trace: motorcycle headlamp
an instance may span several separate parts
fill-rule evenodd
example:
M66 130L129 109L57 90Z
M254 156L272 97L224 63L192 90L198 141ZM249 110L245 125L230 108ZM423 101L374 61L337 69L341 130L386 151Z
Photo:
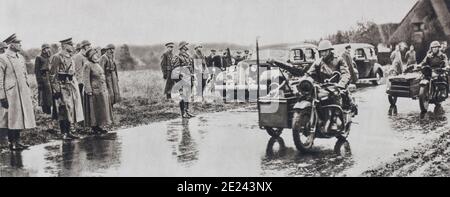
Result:
M305 80L301 82L297 85L297 90L303 95L308 95L312 94L313 90L314 90L314 86L313 85L310 81Z

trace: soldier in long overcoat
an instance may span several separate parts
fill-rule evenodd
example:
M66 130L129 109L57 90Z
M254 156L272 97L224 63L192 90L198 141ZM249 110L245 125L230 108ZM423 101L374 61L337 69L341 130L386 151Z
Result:
M72 133L72 124L80 122L84 120L83 109L78 86L78 80L75 76L75 64L72 56L74 49L72 39L71 38L60 41L62 50L51 58L51 69L50 71L53 94L55 101L57 115L60 125L61 132L63 133L65 139L74 139L79 138Z
M43 112L47 114L51 114L52 104L53 106L53 100L52 91L50 83L50 58L51 56L50 45L44 43L41 48L41 54L36 57L35 62L35 73L38 89L38 105L42 107Z
M118 78L117 65L114 59L114 54L115 46L111 44L108 44L105 48L106 52L101 58L100 62L100 66L104 69L108 91L110 96L110 101L113 105L121 101L120 95L120 91L118 82L119 80Z
M20 143L20 131L27 129L31 129L36 127L34 110L32 102L32 93L29 85L24 57L18 53L21 51L21 41L16 38L15 34L3 41L10 46L6 53L0 55L0 105L1 103L0 112L0 129L7 131L9 143L9 148L12 150L23 150L29 147Z
M190 98L192 91L192 83L191 79L193 75L193 60L187 52L188 48L187 47L188 43L184 41L179 43L179 50L180 50L179 54L175 56L172 62L174 69L171 75L172 79L174 79L176 83L173 90L177 91L179 90L181 97L180 102L180 106L181 114L182 118L188 118L196 116L189 112L189 104Z
M75 76L78 80L78 84L81 97L82 99L84 95L84 90L83 77L84 67L87 62L87 60L85 56L86 51L90 49L91 49L91 44L88 40L84 40L80 43L76 45L80 47L79 48L77 52L74 56L73 58L75 63Z
M160 62L161 70L163 75L163 79L167 80L166 81L165 87L164 90L164 94L166 95L166 99L171 99L171 94L172 88L174 84L174 80L171 77L171 73L173 69L172 62L173 57L173 53L174 43L172 42L168 42L170 43L166 43L165 45L167 49L163 54L161 57L161 64Z
M100 58L100 53L93 49L91 49L86 52L86 54L88 61L84 68L83 80L85 87L85 125L91 127L94 134L104 134L108 132L101 127L113 123L113 116L111 103L109 99L109 95L106 83L105 73L103 69L99 64Z

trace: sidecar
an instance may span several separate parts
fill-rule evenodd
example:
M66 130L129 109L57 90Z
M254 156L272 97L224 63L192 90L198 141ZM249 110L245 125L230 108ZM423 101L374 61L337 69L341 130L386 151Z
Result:
M387 89L386 93L388 94L388 98L390 105L390 107L388 113L390 115L396 115L397 113L397 108L396 104L397 102L397 98L405 98L418 99L420 87L420 76L422 76L418 73L406 73L408 74L404 74L396 76L390 77L387 84Z
M275 137L281 135L283 129L290 129L292 126L292 115L293 117L292 109L295 104L296 100L296 96L284 97L271 97L269 94L268 96L262 97L258 100L259 106L259 126L261 129L265 129L270 136Z

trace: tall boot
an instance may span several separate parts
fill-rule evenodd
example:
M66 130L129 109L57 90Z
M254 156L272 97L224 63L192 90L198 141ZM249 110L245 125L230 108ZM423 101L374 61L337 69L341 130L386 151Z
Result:
M190 117L195 117L195 115L191 114L189 111L189 102L185 102L185 114Z
M7 131L8 143L10 150L15 150L16 144L15 136L13 132L14 131L12 131L8 129Z
M23 149L27 149L31 146L23 144L19 141L21 141L20 135L21 131L20 130L16 130L18 131L15 131L15 135L16 143L17 146Z
M181 117L184 118L188 118L190 117L186 114L185 113L185 106L186 108L184 100L181 100L179 104L180 106Z
M9 147L11 151L13 151L24 150L19 146L17 144L17 140L18 140L17 138L16 131L12 130L8 130L8 137Z
M100 135L108 133L109 132L103 129L99 126L95 126L93 127L92 128L92 129L95 135Z
M60 121L60 125L61 131L63 135L63 139L66 140L78 139L80 137L74 136L75 135L71 134L70 129L71 126L69 121L65 120L64 121Z

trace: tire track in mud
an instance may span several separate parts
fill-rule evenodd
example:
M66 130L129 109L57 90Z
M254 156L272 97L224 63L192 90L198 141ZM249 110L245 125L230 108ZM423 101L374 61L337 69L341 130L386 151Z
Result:
M267 145L266 154L261 163L263 173L261 174L264 176L284 176L307 177L327 177L340 176L339 174L344 170L350 167L355 163L352 157L341 156L336 154L334 150L321 147L315 147L307 153L300 153L294 148L285 146L283 138L279 137L280 138L271 138Z
M393 159L380 165L373 169L368 170L362 173L363 176L378 177L403 177L410 176L414 177L423 176L450 176L450 124L448 123L449 111L442 115L435 115L434 113L428 112L426 118L422 120L419 119L419 115L415 113L400 114L395 117L391 117L393 129L403 134L406 140L410 140L415 141L416 145L411 149L406 149L394 155ZM444 107L448 110L450 106L447 102Z

